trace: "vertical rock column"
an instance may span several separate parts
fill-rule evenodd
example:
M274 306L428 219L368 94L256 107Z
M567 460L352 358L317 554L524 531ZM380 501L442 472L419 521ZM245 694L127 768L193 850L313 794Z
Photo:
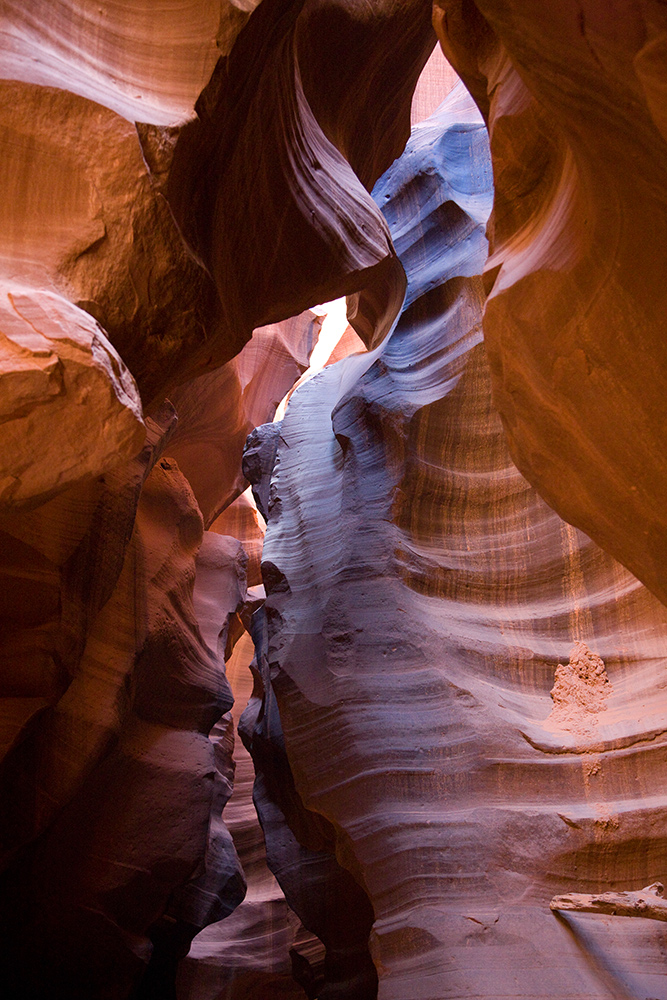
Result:
M667 616L663 608L630 574L552 511L522 477L510 459L500 420L491 403L489 373L481 335L484 229L492 196L486 131L468 97L454 91L434 118L415 129L407 151L375 188L409 281L404 310L387 343L371 354L347 359L311 379L292 395L283 424L272 484L264 562L269 628L269 668L295 783L306 807L322 814L336 827L337 855L369 894L376 916L373 944L382 1000L443 1000L456 997L594 998L609 989L654 990L664 968L660 947L649 921L620 936L603 927L593 937L569 933L548 908L555 889L647 885L660 874L667 851L665 814L662 670L667 647ZM556 667L567 662L574 642L585 642L605 663L611 690L585 736L568 728L567 713L550 717Z
M664 499L667 486L664 433L667 416L667 372L664 331L667 292L664 281L664 248L667 242L667 121L664 96L667 86L667 10L659 0L605 2L601 0L554 0L537 8L523 0L435 0L433 20L445 52L473 94L488 121L496 189L489 229L492 253L484 276L489 293L484 320L495 404L501 416L515 463L562 517L581 528L641 579L663 602L667 601L667 542Z
M269 666L269 622L263 605L252 616L250 627L256 652L253 668L255 683L253 694L239 723L239 731L252 757L256 775L253 796L265 839L268 865L278 881L290 906L304 924L325 946L323 981L319 982L306 961L295 956L294 972L311 996L329 1000L346 997L350 1000L374 1000L377 994L377 977L368 948L369 935L374 918L373 909L364 890L336 858L336 833L329 821L306 808L296 787L285 747L284 737ZM244 457L244 471L251 481L258 505L266 520L270 518L269 483L281 435L281 422L258 427L249 438ZM265 562L262 567L266 579L271 578L271 566ZM280 582L272 578L273 587L280 586Z
M149 474L141 490L134 527L117 582L90 625L86 646L65 694L6 759L4 774L24 802L44 800L40 825L25 826L3 878L6 935L3 942L3 978L14 997L125 997L142 979L155 941L164 939L164 913L181 924L180 947L207 918L188 883L202 875L216 771L209 730L231 703L231 693L215 657L203 640L192 606L194 558L202 540L202 519L191 491L173 460L161 458ZM217 862L209 850L206 910L231 909L242 898L243 884L229 844ZM168 995L171 957L158 949L149 974L160 985L159 996ZM155 964L164 966L155 977ZM36 764L27 751L34 749Z

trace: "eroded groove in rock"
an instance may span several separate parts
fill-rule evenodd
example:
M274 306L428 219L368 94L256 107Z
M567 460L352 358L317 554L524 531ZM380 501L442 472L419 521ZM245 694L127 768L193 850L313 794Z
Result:
M253 328L287 318L314 304L352 293L361 296L356 309L364 336L379 340L386 335L400 307L405 281L382 216L345 158L323 132L304 94L295 36L310 7L301 0L264 0L242 31L229 57L220 61L210 83L197 103L198 120L187 125L179 138L169 179L168 198L180 227L190 245L214 277L220 298L224 326L247 340ZM351 15L356 7L348 1L339 5ZM408 108L411 89L404 94ZM430 25L423 32L430 39Z
M49 995L56 997L125 997L141 977L154 949L148 976L162 985L174 976L174 948L182 954L197 929L235 906L243 896L243 881L232 845L219 823L210 826L211 805L223 806L225 789L214 790L213 746L207 736L213 724L231 704L230 692L217 660L202 638L192 605L194 558L202 539L202 519L190 488L173 460L161 458L140 487L151 453L119 482L139 500L134 528L117 581L106 581L111 593L92 594L88 629L82 621L63 621L88 638L82 657L74 660L64 694L21 737L3 763L3 799L16 805L3 815L3 838L14 855L3 876L3 980L16 998ZM127 530L133 519L128 495L110 526ZM39 509L31 541L37 544L41 530L53 527ZM245 590L245 577L232 558L228 571L241 577L236 589ZM216 535L210 544L218 550L225 543ZM237 594L227 612L234 613L240 601ZM206 872L202 861L208 838ZM114 513L113 494L106 511Z
M594 930L581 947L548 908L554 893L647 884L663 871L667 850L662 771L667 727L660 693L667 638L667 615L660 602L582 533L562 522L514 467L490 395L490 377L482 340L484 228L492 197L486 132L471 102L458 91L450 95L439 114L416 129L407 151L375 188L409 279L404 311L393 334L372 358L349 358L319 374L294 393L282 423L265 550L270 630L269 663L296 785L307 807L321 813L336 826L338 855L366 888L376 913L373 944L383 1000L443 1000L456 997L590 998L609 987L594 953L606 956L634 996L654 995L665 963L649 921L631 921L630 931ZM575 641L585 642L604 662L612 689L589 737L546 722L557 663L566 663Z
M252 996L279 997L283 1000L303 1000L304 992L291 974L291 957L298 947L298 954L307 956L305 964L309 970L321 958L314 938L298 926L298 919L289 909L281 890L267 866L264 839L252 800L255 774L251 758L238 737L234 747L235 778L232 798L225 810L225 823L233 836L248 884L247 896L231 916L208 927L195 938L189 954L180 966L177 982L178 1000L239 1000ZM227 673L236 701L232 714L236 726L253 689L253 681L249 667L255 650L247 631L239 641L226 665ZM250 611L256 598L255 594L248 603Z
M664 503L667 469L662 441L667 414L663 322L666 305L662 250L667 240L667 155L664 98L667 76L667 12L661 2L604 4L595 0L552 4L546 13L523 2L435 0L434 18L444 49L488 116L496 189L488 276L493 288L485 310L485 338L489 350L495 403L503 420L513 456L523 473L561 515L588 533L633 572L663 601L667 600L665 573L667 542Z
M308 929L318 936L326 948L321 983L305 958L294 966L295 973L310 996L331 1000L338 996L356 1000L373 1000L377 995L377 975L368 948L369 935L374 919L373 909L365 892L335 857L336 837L333 827L321 816L306 809L296 788L286 752L279 712L272 686L268 663L268 636L265 610L261 608L253 615L251 629L257 655L253 664L256 680L253 696L240 720L239 732L253 760L255 775L253 798L265 839L268 865L281 887L290 906Z

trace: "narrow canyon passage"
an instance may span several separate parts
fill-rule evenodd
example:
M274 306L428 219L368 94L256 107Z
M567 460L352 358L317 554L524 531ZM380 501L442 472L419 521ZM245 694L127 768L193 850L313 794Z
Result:
M661 883L667 875L667 616L664 568L665 287L667 14L659 0L530 4L523 0L163 0L5 2L0 13L0 173L6 193L0 213L0 744L0 995L11 1000L595 1000L667 1000L667 946Z

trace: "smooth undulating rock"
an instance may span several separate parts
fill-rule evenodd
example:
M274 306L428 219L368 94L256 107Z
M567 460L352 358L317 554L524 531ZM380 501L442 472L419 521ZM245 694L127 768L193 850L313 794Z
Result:
M663 323L666 305L662 258L667 235L667 125L664 96L667 85L667 10L656 0L643 3L561 2L537 8L521 0L478 0L473 4L435 0L434 22L446 53L488 117L496 190L490 226L491 254L486 270L490 290L483 326L490 359L495 403L502 417L514 460L529 480L564 518L581 528L637 575L661 600L666 601L667 526L664 507L667 471L662 443L667 410Z
M7 285L47 305L44 331L29 306L29 337L43 391L21 451L7 452L11 490L35 509L2 514L3 575L10 588L3 599L2 818L5 902L13 927L3 943L3 968L18 996L48 990L52 996L148 996L172 991L175 962L201 924L229 912L239 899L241 879L219 815L231 778L229 729L208 732L229 699L220 656L206 647L191 606L192 564L201 536L200 497L208 525L229 504L243 483L232 462L208 483L198 464L212 464L205 439L224 380L194 387L198 376L231 360L259 324L284 319L303 307L350 291L355 325L370 342L384 337L400 305L405 281L380 214L343 156L318 125L301 87L295 20L264 37L280 20L280 3L249 19L254 2L223 4L216 10L218 52L227 52L245 22L249 31L198 102L199 119L181 130L216 57L210 11L199 4L166 4L150 18L130 2L101 7L65 0L52 6L5 4L2 14L0 273ZM434 40L425 8L414 18L385 6L377 19L361 11L360 38L373 57L365 67L349 52L348 84L357 71L373 93L376 165L401 150L411 89ZM229 384L243 399L227 398L220 411L234 413L236 453L252 424L264 422L307 361L317 320L257 332ZM221 130L241 152L229 167L242 182L235 192L216 183L196 199L181 198L183 151L203 121L200 157L183 187L197 189L201 165L219 163ZM222 244L241 240L221 283L220 256L181 236L166 195L176 210L185 202L187 238L198 211L213 219ZM189 462L195 496L171 459L157 460L174 416L163 396L181 384L182 429L173 443ZM354 113L339 115L339 136L355 137L353 118L367 120L370 105L356 87ZM267 199L244 172L255 147L271 181ZM260 280L267 255L297 234L296 259L281 253L265 287ZM23 353L11 391L38 400ZM330 105L310 76L329 130L336 125L336 99ZM299 49L308 59L308 34L316 21L302 19ZM296 158L285 174L275 157L281 150ZM228 623L230 646L241 625L235 611ZM223 75L230 79L228 98L217 92ZM143 452L142 407L150 434ZM305 135L316 165L299 143ZM245 225L232 233L236 211ZM283 225L291 210L297 226Z
M0 404L0 508L17 508L29 502L34 506L81 479L91 478L134 457L140 451L145 435L141 402L134 380L94 319L59 295L4 283L0 287L0 377L3 389Z
M179 387L169 395L178 412L180 422L169 447L195 493L206 527L246 489L247 483L241 471L241 458L247 435L257 426L272 419L281 400L306 369L322 325L322 318L307 310L304 314L278 324L256 329L240 354L220 368Z
M147 438L141 453L128 464L71 487L32 510L9 511L0 517L2 548L0 572L3 582L3 624L0 658L2 666L2 757L0 775L3 803L1 834L3 863L38 835L66 803L107 745L117 720L118 681L126 669L126 645L135 650L135 626L123 597L113 600L132 533L141 488L166 442L175 422L173 408L166 406L154 418L147 418ZM111 599L106 621L114 625L110 635L100 641L100 616ZM89 645L87 638L94 623L98 633Z
M252 761L241 740L237 738L234 747L235 778L232 796L225 810L225 823L233 837L247 881L247 896L231 916L206 928L194 939L191 950L180 966L177 981L178 1000L247 1000L257 996L294 1000L303 1000L305 994L292 975L292 955L298 947L299 955L307 955L315 966L318 955L313 937L299 927L298 918L289 910L282 891L267 866L264 839L252 800L254 773ZM235 704L231 714L236 725L253 689L253 680L250 670L255 648L247 631L239 641L226 665L227 675L235 697Z
M372 937L381 1000L520 997L592 1000L604 996L664 997L664 956L653 920L585 924L586 916L560 921L548 907L556 893L638 888L655 880L667 862L667 830L662 769L665 725L662 672L667 645L667 612L629 572L551 510L512 464L499 417L491 404L490 377L482 337L484 230L492 195L486 131L473 105L459 88L433 117L416 128L406 153L374 188L409 279L405 307L393 333L378 350L331 366L295 391L281 426L264 554L269 630L269 667L296 787L306 807L324 815L337 829L337 855L367 892L377 916Z
M246 889L246 882L231 834L221 815L232 793L234 782L234 735L231 715L227 711L208 734L213 747L215 765L207 842L201 871L172 893L167 910L151 928L153 950L149 967L136 992L136 998L162 1000L169 996L176 997L175 986L178 964L190 949L191 941L202 928L225 918L244 900ZM246 555L240 542L234 538L205 532L197 555L193 607L203 640L216 655L219 671L224 675L225 652L230 641L230 625L246 601Z
M253 615L249 625L255 647L255 658L252 665L255 682L251 698L239 722L239 733L252 757L256 775L253 797L266 842L267 862L285 894L288 903L309 930L326 946L321 981L306 958L294 966L295 974L310 996L331 1000L339 996L355 1000L373 1000L377 995L377 974L369 953L368 940L375 915L366 893L335 857L336 831L323 817L306 809L296 787L286 751L279 711L272 685L269 663L269 627L265 609L261 606ZM270 495L270 480L280 442L282 422L259 427L249 436L244 457L244 470L252 484L253 495L265 519L269 522L275 497ZM270 564L263 564L264 577L272 584Z
M214 748L207 735L222 712L231 707L231 694L215 655L204 642L193 609L194 558L202 540L202 520L190 488L172 460L162 458L143 484L132 535L116 586L90 624L86 646L70 685L29 741L22 740L11 778L34 818L3 877L4 925L12 929L3 940L3 979L16 997L126 996L141 979L152 952L151 934L156 934L155 960L149 965L148 995L156 980L175 973L163 948L165 912L180 925L179 944L206 922L208 912L230 911L242 896L242 877L235 866L233 846L210 828L211 803L225 798L215 788ZM241 573L231 609L234 613L246 581ZM218 852L209 851L207 872L202 866L207 838ZM37 766L30 775L30 751L38 747ZM214 539L213 548L225 548L223 540Z
M402 151L409 137L411 100L417 81L434 46L430 5L422 0L377 0L371 5L358 4L353 0L306 0L296 5L300 10L295 33L299 70L305 96L322 131L344 157L364 186L370 190L377 179Z
M191 114L195 100L211 74L221 49L226 52L258 0L219 0L214 5L205 0L173 0L148 6L129 0L112 4L92 4L83 0L37 0L27 5L19 0L5 0L0 16L4 76L12 79L66 90L108 107L131 122L152 122L165 126L180 123Z
M0 991L8 1000L667 1000L659 880L667 874L664 667L666 650L664 296L667 17L662 0L5 0L0 11ZM346 296L350 326L319 373L331 300ZM257 764L255 796L266 836L251 808L252 759L232 733L250 694L249 627L258 638L253 687L242 728ZM435 38L478 103L455 91L436 115L417 127L402 158L411 116L418 123L454 80ZM233 714L224 660L245 675ZM262 579L258 568L265 518L270 521Z
M316 1L263 0L240 34L230 55L221 60L197 103L198 118L184 127L177 143L166 193L182 233L213 277L219 294L223 326L247 340L256 327L283 320L316 303L355 293L352 323L365 341L384 338L400 306L405 280L380 213L343 154L332 140L336 107L328 104L329 81L304 94L302 36L310 37L308 58L324 51L315 46L318 14L353 22L380 48L384 75L378 71L367 109L353 94L350 120L381 112L393 55L405 44L399 27L407 18L397 13L393 33L382 34L387 20L347 0L320 6ZM422 0L420 28L413 13L407 20L421 45L424 61L434 41ZM355 72L366 72L353 51L346 50L337 62L337 75L353 81ZM407 137L407 116L411 94L420 64L418 58L412 86L397 85L404 97L406 124L401 142L392 135L391 160ZM340 111L341 137L345 134L345 116ZM317 105L322 125L311 104ZM366 180L372 184L379 170Z
M211 531L237 538L242 544L248 559L247 573L248 587L253 588L261 585L261 558L265 529L265 523L248 489L243 493L217 517L211 526Z
M285 747L280 717L271 682L268 661L268 636L266 615L263 606L254 613L250 627L257 654L253 666L256 679L253 695L239 722L239 732L253 760L255 775L253 798L265 838L268 865L281 887L290 906L308 929L323 942L325 951L321 982L305 957L293 967L309 996L325 999L372 1000L377 996L377 975L368 948L369 935L374 919L373 909L364 891L335 857L335 830L323 817L306 809L295 786Z

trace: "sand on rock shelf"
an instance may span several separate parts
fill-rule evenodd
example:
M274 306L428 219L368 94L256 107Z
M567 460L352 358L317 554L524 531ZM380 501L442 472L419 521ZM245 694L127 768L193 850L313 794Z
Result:
M4 0L0 8L0 997L16 1000L667 1000L667 636L665 266L667 251L667 11L659 0L34 0Z

